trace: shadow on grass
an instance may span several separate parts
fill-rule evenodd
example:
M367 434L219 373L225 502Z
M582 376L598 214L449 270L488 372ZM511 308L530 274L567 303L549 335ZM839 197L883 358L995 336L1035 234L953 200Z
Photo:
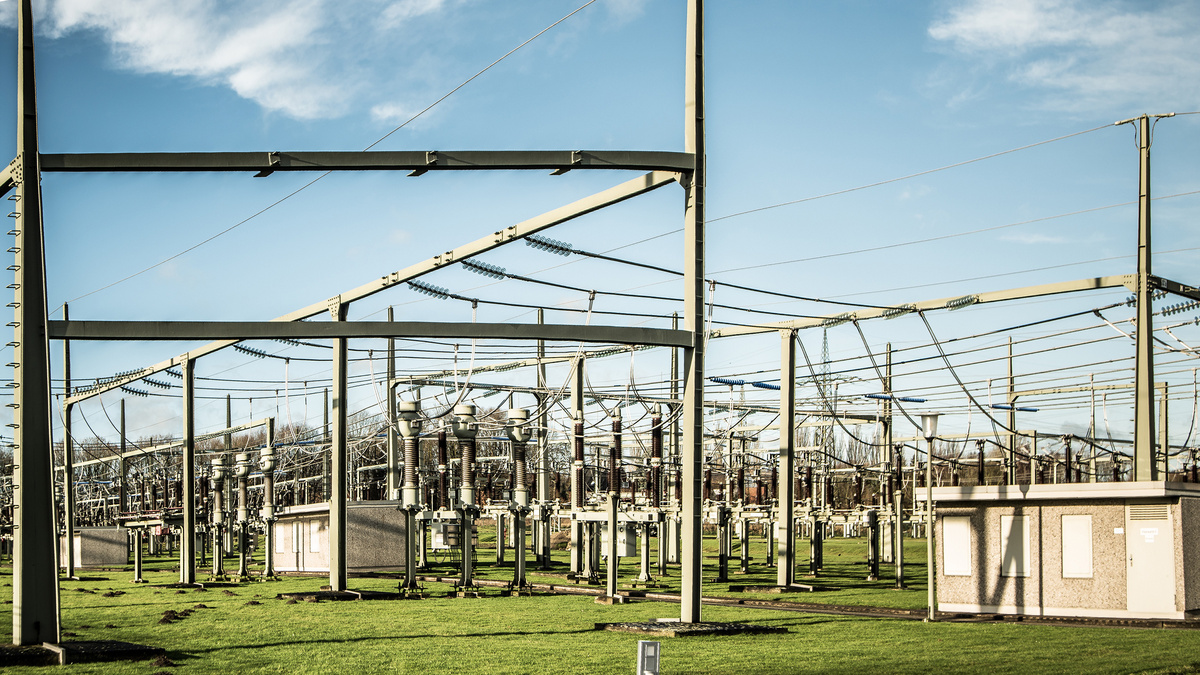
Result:
M186 653L180 653L180 659L196 658L188 655L233 650L256 649L267 647L281 647L301 645L336 644L362 643L377 641L433 639L446 640L465 638L479 638L542 635L565 635L598 632L591 628L575 630L519 631L508 631L488 633L469 633L449 635L411 635L367 636L352 638L335 638L306 640L302 639L286 641L224 646L190 650Z

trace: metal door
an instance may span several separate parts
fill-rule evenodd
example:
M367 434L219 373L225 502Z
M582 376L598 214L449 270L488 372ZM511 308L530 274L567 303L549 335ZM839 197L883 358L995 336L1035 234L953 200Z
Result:
M292 523L292 549L294 556L294 570L299 572L303 570L302 563L302 553L303 549L302 542L303 533L304 529L301 525L301 521L297 520Z
M1176 614L1174 548L1170 505L1165 503L1149 504L1128 503L1126 507L1127 607L1129 611L1166 617Z

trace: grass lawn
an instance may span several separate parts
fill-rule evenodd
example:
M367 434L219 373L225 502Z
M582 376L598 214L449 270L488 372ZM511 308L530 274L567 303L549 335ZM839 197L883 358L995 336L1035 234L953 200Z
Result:
M638 635L593 631L595 622L640 621L678 615L678 604L650 602L605 607L579 596L490 597L471 599L295 603L274 599L278 593L319 589L325 578L290 578L201 591L154 587L176 581L171 558L151 558L145 575L152 585L133 585L130 571L83 571L83 581L61 581L62 619L65 640L113 639L164 647L175 667L160 667L148 662L71 665L53 671L68 673L364 673L387 672L468 673L629 673L634 667ZM1148 630L1025 625L1009 623L935 623L808 614L759 609L711 606L704 609L704 620L758 623L790 628L786 635L663 638L662 673L1069 673L1200 673L1200 630ZM877 583L865 583L862 540L831 540L825 549L826 568L819 581L843 590L787 596L798 601L909 607L922 607L924 570L917 541L909 558L913 589L894 591L890 575ZM494 568L495 551L484 548L478 558L482 576L507 579L511 574L511 551L506 567ZM775 570L752 564L753 575L732 575L730 583L771 583ZM395 578L352 578L351 587L364 590L395 590ZM164 611L194 608L190 615L173 623L159 624ZM0 609L5 641L11 641L10 603ZM705 583L705 595L729 595L728 584ZM557 574L545 578L562 584L564 552L556 552ZM622 564L622 579L637 574L637 559ZM9 667L4 673L48 672L30 667ZM0 584L11 584L11 567L0 568ZM450 587L426 584L431 596ZM704 570L706 579L715 575L715 561ZM677 584L679 571L675 567L666 581ZM434 573L452 575L453 568L442 565ZM481 527L481 544L495 540ZM103 597L109 591L124 591L120 596Z

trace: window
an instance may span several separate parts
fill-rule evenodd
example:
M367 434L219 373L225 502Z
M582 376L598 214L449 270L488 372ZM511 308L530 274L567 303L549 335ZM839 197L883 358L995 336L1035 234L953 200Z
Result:
M973 576L971 561L971 518L966 516L943 517L942 540L944 576Z
M1001 516L1001 577L1026 577L1030 575L1029 547L1029 516Z
M321 521L315 519L310 521L309 546L309 551L315 553L321 551L320 541Z
M1092 515L1062 515L1062 577L1067 578L1093 578Z

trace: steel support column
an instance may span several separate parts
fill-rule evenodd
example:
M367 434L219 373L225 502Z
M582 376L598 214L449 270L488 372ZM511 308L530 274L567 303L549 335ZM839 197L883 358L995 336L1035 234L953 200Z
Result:
M397 423L397 405L395 392L393 386L396 376L395 342L394 338L389 338L387 354L387 401L386 405L387 423L386 438L387 442L386 499L393 500L399 499L400 485L399 467L400 461L398 456L400 452L396 429ZM389 306L387 310L387 318L389 322L394 321L394 314L393 307ZM411 536L411 531L407 532L406 536Z
M687 12L685 96L685 151L695 156L695 170L686 180L684 294L685 329L693 334L693 345L685 350L682 422L683 428L682 457L681 554L681 622L699 622L701 617L702 555L701 545L702 521L701 479L703 454L704 378L704 353L705 335L703 317L705 281L705 150L703 52L703 0L689 0Z
M13 644L25 645L60 641L60 612L57 570L53 491L49 346L46 334L47 315L39 163L32 9L30 0L21 0L18 9L17 156L10 168L16 185L15 202L14 358L13 443L14 447L13 490Z
M183 528L180 541L180 584L194 584L196 580L195 545L196 541L195 484L195 425L194 388L196 359L186 359L182 366L183 411L182 486L182 500Z
M1133 479L1137 481L1158 481L1158 472L1154 460L1155 429L1154 408L1153 321L1151 275L1151 239L1150 118L1145 115L1137 118L1139 149L1139 207L1137 254L1135 361L1135 423Z
M784 587L790 586L794 581L796 542L794 522L795 458L794 432L795 428L795 394L796 341L794 330L779 331L781 339L779 445L778 462L777 511L776 534L778 541L777 585Z
M76 510L75 501L75 475L74 460L75 450L72 426L73 404L65 401L62 408L63 420L63 446L64 450L63 461L63 527L65 548L62 552L65 559L66 578L76 579L75 569L76 565L74 545ZM71 373L70 340L63 340L63 374L65 395L69 398L72 384ZM64 320L69 320L69 308L65 303L62 308Z
M332 388L331 453L328 538L330 586L333 591L347 591L346 527L347 523L348 405L347 394L348 342L346 338L333 339L332 362ZM336 298L330 301L329 310L334 321L346 321L349 305Z

